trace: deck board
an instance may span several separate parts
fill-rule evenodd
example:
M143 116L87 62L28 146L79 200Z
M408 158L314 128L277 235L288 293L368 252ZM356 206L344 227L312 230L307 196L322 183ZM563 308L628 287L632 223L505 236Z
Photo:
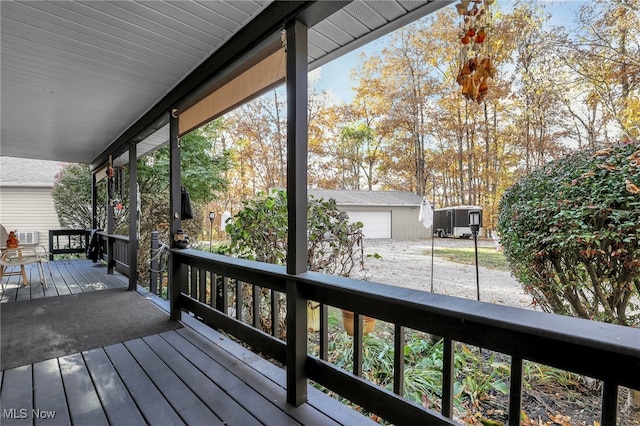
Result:
M112 425L133 426L145 423L142 415L133 401L127 394L127 389L103 349L100 348L83 352L83 356L108 420Z
M187 424L200 424L223 425L222 421L197 397L188 388L167 366L141 339L125 342L126 347L142 367L145 372L168 401L170 401L175 410ZM169 366L173 360L168 360Z
M123 344L117 344L104 348L106 353L110 359L133 400L139 408L148 424L153 425L160 425L164 424L172 426L185 424L168 401L166 401L161 393L155 386Z
M34 400L34 406L43 412L48 413L55 413L54 417L44 416L35 420L35 425L40 425L63 426L71 423L59 365L57 359L53 359L33 364Z
M119 273L107 274L107 267L102 263L95 263L87 259L72 259L51 261L43 265L48 285L46 289L40 284L40 276L36 265L28 265L26 270L28 279L28 285L24 286L18 283L19 277L15 276L2 277L2 292L0 298L0 303L29 300L38 298L72 294L104 289L128 287L128 279Z
M108 425L108 421L103 409L95 387L88 372L87 367L81 354L74 354L59 358L60 367L72 423L82 425Z
M166 332L5 371L1 375L0 401L3 407L2 424L52 424L171 425L184 425L221 424L242 426L254 424L277 425L362 425L375 423L323 394L310 394L310 402L297 407L286 404L286 390L249 365L260 357L237 345L242 354L239 358L223 349L206 337L188 327ZM56 414L47 420L32 418L33 409Z
M12 425L33 425L33 420L31 414L31 409L33 405L32 382L32 366L28 365L5 371L2 380L2 390L0 396L0 405L2 408L2 421L0 422L3 426Z
M156 334L0 372L0 423L8 425L66 425L70 424L153 425L200 425L204 424L247 425L369 425L375 423L310 386L308 403L295 407L286 403L285 371L203 324L185 313L182 320L183 328ZM49 287L57 294L67 288L71 274L93 266L91 261L70 266L64 262L52 262L52 275L56 280L55 287ZM26 296L35 294L26 287L4 293L3 298L15 300L17 295ZM107 269L94 268L83 277L100 278L99 272ZM75 278L76 290L92 291L100 288L95 286L81 286ZM114 274L114 285L127 286L127 280ZM162 309L166 312L166 302L147 294ZM36 418L34 410L49 416L55 412L54 418Z
M271 380L282 389L286 389L286 376L283 369L260 357L252 357L244 359L243 353L245 349L220 333L200 322L196 322L189 318L185 318L190 325L189 329L183 329L180 334L187 334L191 331L196 331L207 337L204 341L203 350L208 353L206 347L214 341L216 346L223 349L234 357L243 359L246 365L252 369L248 371L250 375L252 370ZM309 401L307 405L315 408L319 411L327 414L323 424L343 424L347 425L366 424L378 424L365 418L355 410L344 410L344 405L335 399L326 397L324 393L312 386L308 386ZM200 338L189 337L192 343L203 342Z
M193 364L193 360L185 358L173 347L159 335L144 337L144 342L159 356L165 360L170 360L169 367L189 388L193 393L209 407L226 424L258 425L262 424L237 402Z
M64 264L65 261L60 261L50 262L50 271L51 281L48 286L46 293L48 295L67 295L72 293L67 285L66 280L60 267ZM67 268L64 268L65 273ZM66 278L70 280L70 277ZM49 273L49 270L46 271Z
M217 356L213 359L185 337L176 333L162 333L162 337L207 376L210 380L214 382L225 392L246 410L262 420L266 424L274 423L279 424L288 421L292 424L296 423L273 403L263 395L257 392L249 385L218 363ZM282 399L283 395L276 395L276 399Z

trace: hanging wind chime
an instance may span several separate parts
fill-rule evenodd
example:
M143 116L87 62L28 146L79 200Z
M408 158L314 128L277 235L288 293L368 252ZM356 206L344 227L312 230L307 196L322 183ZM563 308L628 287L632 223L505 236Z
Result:
M456 6L457 11L463 20L459 38L461 45L459 60L460 65L456 81L462 88L461 92L466 99L481 103L488 91L489 85L489 80L495 77L496 69L493 63L491 49L488 45L487 40L491 27L491 13L489 8L496 0L461 0Z

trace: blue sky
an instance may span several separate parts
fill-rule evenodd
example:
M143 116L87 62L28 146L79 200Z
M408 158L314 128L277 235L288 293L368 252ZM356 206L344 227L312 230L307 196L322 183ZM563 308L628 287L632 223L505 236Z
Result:
M353 95L351 88L352 83L349 76L351 72L357 65L360 53L364 52L369 56L381 50L384 46L384 37L368 44L321 67L310 74L310 80L317 80L317 87L321 90L325 90L334 98L336 102L348 102L352 99ZM546 9L552 16L551 21L552 25L571 27L573 24L575 13L586 1L584 0L564 0L560 1L552 0L543 0L539 2L544 4ZM508 9L510 4L514 2L510 0L497 0L497 5L504 9Z

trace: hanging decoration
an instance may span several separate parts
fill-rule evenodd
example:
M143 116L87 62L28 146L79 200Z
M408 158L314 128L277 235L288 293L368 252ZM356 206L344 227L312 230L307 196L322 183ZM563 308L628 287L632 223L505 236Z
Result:
M463 20L459 37L461 48L459 58L459 71L456 81L462 88L461 92L466 99L482 103L488 91L489 85L489 80L495 77L496 69L493 63L492 52L487 41L491 28L491 13L489 8L496 0L461 0L456 6L457 11Z

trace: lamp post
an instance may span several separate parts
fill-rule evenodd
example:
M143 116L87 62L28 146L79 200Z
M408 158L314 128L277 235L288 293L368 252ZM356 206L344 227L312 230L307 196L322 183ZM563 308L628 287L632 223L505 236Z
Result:
M475 253L476 276L477 290L477 300L480 301L479 271L478 266L478 256L477 237L481 224L480 218L481 212L478 210L472 210L468 212L469 216L469 226L472 233L474 237Z
M210 228L210 252L212 252L212 234L213 222L215 218L215 213L212 211L209 212Z

